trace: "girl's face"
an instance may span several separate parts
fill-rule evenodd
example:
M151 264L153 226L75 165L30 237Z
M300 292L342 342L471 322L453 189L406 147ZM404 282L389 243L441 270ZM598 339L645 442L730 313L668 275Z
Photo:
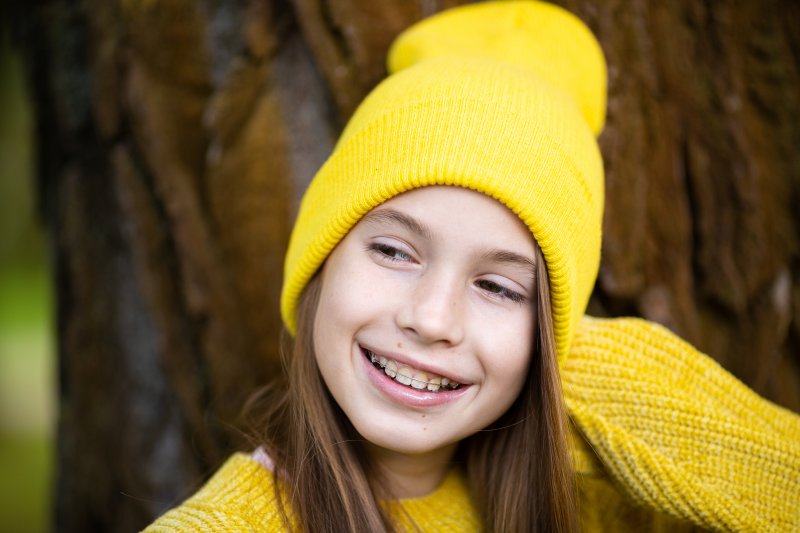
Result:
M505 206L482 194L462 188L440 186L417 189L391 199L370 212L347 235L328 258L322 272L322 287L314 329L314 343L319 368L328 389L361 436L376 446L398 453L415 455L439 451L484 428L503 414L518 396L526 378L532 346L535 288L534 278L535 245L527 227Z

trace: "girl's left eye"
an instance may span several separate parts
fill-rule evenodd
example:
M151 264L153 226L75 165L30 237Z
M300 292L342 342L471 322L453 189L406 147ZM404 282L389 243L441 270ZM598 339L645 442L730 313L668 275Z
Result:
M524 302L526 298L521 294L493 281L485 279L481 279L476 282L476 286L489 293L517 303Z

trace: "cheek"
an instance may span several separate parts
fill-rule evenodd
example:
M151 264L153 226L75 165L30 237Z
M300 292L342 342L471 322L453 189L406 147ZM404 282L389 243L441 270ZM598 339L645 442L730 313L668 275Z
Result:
M328 388L336 397L340 379L345 374L352 350L352 341L358 319L354 315L358 308L351 300L352 292L340 286L329 276L323 276L321 291L313 328L313 342L317 365Z
M392 299L392 288L367 264L348 248L335 250L322 271L320 299L315 320L314 337L316 348L332 346L338 342L349 341L362 328L385 318Z
M362 322L370 313L376 299L373 295L374 291L370 282L357 273L348 274L338 271L323 279L323 287L321 292L317 316L317 323L330 329L341 329L342 334Z
M372 320L396 309L397 303L403 299L408 284L404 283L406 277L376 265L357 245L347 242L332 254L323 272L323 289L322 294L330 317L343 322Z
M531 354L530 346L516 347L518 351L512 351L511 349L507 352L510 356L501 363L502 367L500 371L504 377L505 385L508 389L512 400L516 398L525 383L530 364Z
M485 362L487 375L493 378L494 384L506 396L515 399L525 382L530 364L532 354L533 334L533 313L523 313L517 318L500 322L493 335L489 335L484 340L484 348L490 355Z

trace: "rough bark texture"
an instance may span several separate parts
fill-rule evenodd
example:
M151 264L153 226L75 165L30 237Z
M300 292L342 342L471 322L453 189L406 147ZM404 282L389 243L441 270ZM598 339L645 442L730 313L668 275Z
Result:
M461 2L438 0L176 0L168 2L145 0L50 0L18 5L17 34L25 51L38 110L41 213L50 231L58 302L60 413L56 526L63 531L132 531L187 495L234 448L246 443L235 422L244 399L278 369L278 298L283 254L297 198L333 146L337 133L362 97L384 76L383 58L393 36L416 19ZM757 391L795 410L800 409L800 42L800 6L790 0L735 2L568 1L562 3L588 23L602 42L609 64L609 118L601 143L608 171L603 264L589 312L596 314L636 314L664 323L709 353Z

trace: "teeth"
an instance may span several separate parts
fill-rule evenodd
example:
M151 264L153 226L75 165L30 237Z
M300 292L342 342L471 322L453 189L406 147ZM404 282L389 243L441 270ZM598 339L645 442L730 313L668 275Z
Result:
M386 365L384 369L385 374L394 379L397 375L397 369L398 371L397 365L393 360L389 360Z
M427 374L423 372L418 372L414 374L412 379L411 386L416 389L421 390L426 389L428 380Z
M368 350L364 351L372 363L378 368L383 370L386 375L402 385L408 386L421 391L426 389L431 392L437 392L441 390L454 390L460 386L460 384L447 378L438 376L429 376L426 372L413 369L405 365L399 365L394 361L383 356L379 356Z
M411 385L412 379L412 372L410 368L406 367L400 367L397 372L397 376L393 379L402 384L407 386Z

